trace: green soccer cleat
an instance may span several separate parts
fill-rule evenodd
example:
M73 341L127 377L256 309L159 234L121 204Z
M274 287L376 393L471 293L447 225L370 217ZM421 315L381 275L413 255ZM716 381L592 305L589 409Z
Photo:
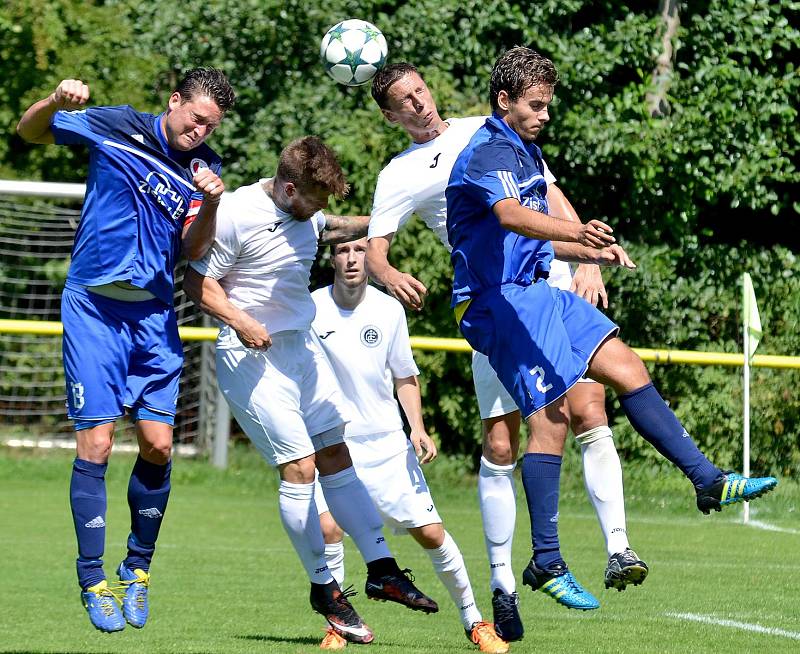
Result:
M703 513L708 515L712 509L719 512L722 506L739 502L752 500L772 490L778 484L778 480L774 477L747 478L737 473L728 471L708 488L696 488L697 500L697 507Z

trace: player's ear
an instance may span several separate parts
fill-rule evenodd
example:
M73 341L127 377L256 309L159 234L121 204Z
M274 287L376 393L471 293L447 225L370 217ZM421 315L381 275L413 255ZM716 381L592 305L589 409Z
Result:
M510 103L509 95L506 90L502 89L498 92L497 101L497 107L504 111L508 111Z
M283 186L284 192L287 197L291 198L295 196L297 192L297 188L294 183L290 182L285 182Z
M380 109L384 117L389 123L395 124L399 121L392 111L385 109Z
M182 98L179 91L173 92L168 101L168 106L169 110L174 110L178 108L182 103Z

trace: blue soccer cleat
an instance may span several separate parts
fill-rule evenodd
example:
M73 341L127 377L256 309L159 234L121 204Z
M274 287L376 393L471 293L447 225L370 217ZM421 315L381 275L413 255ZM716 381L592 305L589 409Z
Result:
M584 610L591 610L599 608L600 604L596 598L583 588L577 581L564 563L554 564L550 569L544 570L537 568L532 557L530 562L523 572L523 584L529 586L534 590L540 590L552 597L559 603L569 608Z
M102 580L99 584L87 588L81 592L81 599L84 606L94 627L100 631L109 633L123 630L125 626L125 621L119 607L119 600L111 588L109 588L106 580Z
M150 574L138 568L132 571L125 566L123 561L119 567L117 573L120 579L120 584L117 588L124 593L122 600L122 612L126 621L134 628L143 628L149 616L148 590L150 582Z
M772 490L779 481L774 477L747 478L732 471L728 471L708 488L696 488L698 509L705 514L709 514L711 510L720 511L722 506L739 502L754 499Z

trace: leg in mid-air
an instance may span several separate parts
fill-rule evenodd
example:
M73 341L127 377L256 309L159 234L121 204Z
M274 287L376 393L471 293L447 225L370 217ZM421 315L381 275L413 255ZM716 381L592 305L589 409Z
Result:
M87 427L76 431L77 451L73 465L70 486L70 503L78 545L77 571L79 584L81 588L81 599L93 625L100 631L111 632L122 630L126 625L115 593L108 585L103 568L103 559L105 540L107 499L105 481L105 474L113 441L114 421L91 427L76 421L76 428Z
M605 410L605 388L600 384L583 379L567 392L567 400L570 416L570 427L581 448L584 480L588 496L594 507L606 544L608 562L605 571L605 587L622 591L630 584L637 585L642 584L650 569L630 547L627 535L622 469Z
M698 509L707 514L712 510L720 511L722 506L742 501L752 500L772 490L777 484L776 477L746 478L734 472L723 472L709 461L697 446L654 386L642 361L626 344L616 337L610 337L600 345L590 363L588 375L599 382L612 387L618 395L621 405L633 427L666 458L682 471L695 487Z
M143 628L149 615L148 593L150 584L150 567L157 539L167 506L170 490L172 431L172 422L162 422L154 412L139 410L137 414L136 429L140 453L131 472L127 495L131 518L131 530L127 541L128 553L117 569L122 597L122 610L127 623L136 628Z
M523 583L535 590L541 590L568 608L587 610L599 608L599 601L577 582L561 555L558 533L558 507L561 464L569 421L566 410L566 398L562 396L527 417L527 422L531 432L526 453L523 458L522 480L525 491L531 523L531 533L533 556L523 572Z

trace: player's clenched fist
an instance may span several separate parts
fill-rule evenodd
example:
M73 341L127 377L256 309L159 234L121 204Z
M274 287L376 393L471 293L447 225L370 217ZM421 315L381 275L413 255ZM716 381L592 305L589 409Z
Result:
M205 199L214 202L218 202L225 188L221 178L208 168L203 168L196 173L193 178L193 182L196 188L204 194Z
M90 96L89 87L80 80L69 79L61 81L51 97L57 108L63 110L70 110L77 109L83 106L87 103Z

